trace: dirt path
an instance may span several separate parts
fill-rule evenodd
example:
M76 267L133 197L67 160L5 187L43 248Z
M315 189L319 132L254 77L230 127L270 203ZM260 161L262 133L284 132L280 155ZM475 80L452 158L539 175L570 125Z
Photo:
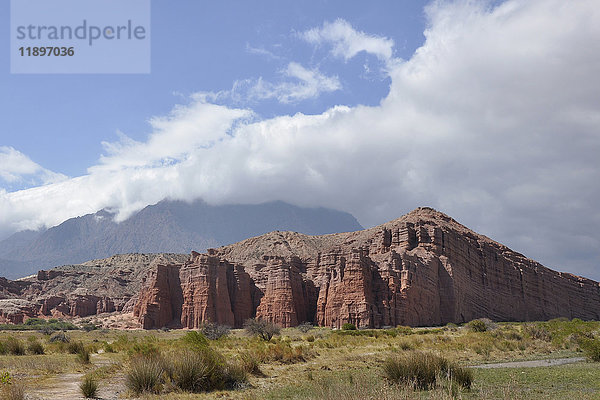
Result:
M493 368L529 368L540 367L555 366L567 364L580 362L586 359L582 357L576 357L574 358L562 358L552 359L534 360L526 361L508 362L487 364L475 365L470 368L484 368L488 369Z
M28 399L35 400L73 400L84 399L79 388L79 385L84 375L83 373L68 373L64 374L60 374L44 380L36 387L29 387L27 391ZM102 400L117 400L124 389L124 376L116 375L106 382L100 381L99 384L98 395L97 399ZM100 354L92 354L91 361L95 367L108 365L112 362Z

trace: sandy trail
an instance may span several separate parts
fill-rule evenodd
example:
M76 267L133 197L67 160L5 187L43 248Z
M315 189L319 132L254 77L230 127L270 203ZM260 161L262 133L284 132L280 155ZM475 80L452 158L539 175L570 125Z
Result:
M487 364L475 365L470 368L483 368L487 369L494 368L532 368L539 367L556 366L568 364L573 363L581 362L586 359L582 357L576 357L574 358L560 358L554 359L532 360L526 361L508 362Z
M84 399L79 388L79 385L84 375L83 373L68 373L61 374L45 380L35 387L29 386L27 391L28 399L35 400L75 400ZM124 376L117 375L105 381L100 381L97 400L115 400L119 399L121 393L125 391ZM113 362L100 354L92 354L91 361L95 368L111 364Z

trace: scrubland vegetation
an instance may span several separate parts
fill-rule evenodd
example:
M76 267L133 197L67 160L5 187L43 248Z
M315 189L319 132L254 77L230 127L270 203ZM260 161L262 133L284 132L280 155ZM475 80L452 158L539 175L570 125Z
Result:
M97 397L142 398L147 400L225 398L254 399L509 399L561 399L575 396L579 399L600 398L600 322L558 319L545 322L521 323L497 323L487 320L475 320L461 326L450 324L444 327L422 328L399 327L373 330L352 329L334 330L304 324L296 328L281 329L261 321L248 321L245 330L234 330L208 323L199 330L114 331L93 329L64 330L46 329L47 322L26 323L27 330L0 331L0 399L21 399L44 392L45 388L72 378L77 396L92 398ZM514 361L582 357L585 361L565 365L530 368L472 368L481 364ZM63 322L52 321L56 328ZM28 329L35 324L39 329Z

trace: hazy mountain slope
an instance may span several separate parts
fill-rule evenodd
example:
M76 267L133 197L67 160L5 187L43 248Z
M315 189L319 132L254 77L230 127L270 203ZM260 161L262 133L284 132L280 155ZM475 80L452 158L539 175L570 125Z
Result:
M105 211L70 219L57 226L42 232L25 231L17 233L0 242L0 276L15 278L28 275L40 269L65 264L77 264L88 260L108 257L115 254L132 253L188 253L192 250L202 251L209 248L228 244L275 230L295 231L313 235L360 230L361 226L351 214L324 208L301 208L282 202L273 202L256 205L232 205L212 206L200 201L189 203L177 201L163 201L147 207L125 221L116 224L112 219L113 215Z

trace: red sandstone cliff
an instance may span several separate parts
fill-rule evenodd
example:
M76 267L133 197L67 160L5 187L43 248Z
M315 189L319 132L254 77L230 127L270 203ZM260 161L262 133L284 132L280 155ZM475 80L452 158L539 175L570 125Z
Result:
M309 236L291 232L273 232L201 254L183 255L122 255L74 266L64 266L18 281L0 280L0 322L20 323L30 317L85 317L105 313L133 313L143 328L175 327L196 328L206 320L241 328L246 319L256 317L272 321L282 326L293 326L307 320L322 326L339 327L348 321L360 327L376 327L402 325L430 325L469 321L475 318L486 317L496 320L543 320L556 317L600 319L600 287L597 282L569 274L554 271L466 228L448 216L428 208L420 208L394 221L363 231L320 236Z
M598 283L587 279L550 270L494 241L467 229L448 216L428 208L420 208L394 221L363 231L314 237L288 232L275 232L215 250L205 255L193 253L189 261L180 266L171 266L168 280L161 271L166 267L157 267L147 280L135 307L135 314L145 329L167 325L197 328L204 320L240 327L245 319L252 317L262 318L284 326L294 326L306 320L324 326L339 327L348 321L360 327L378 327L399 325L431 325L467 321L485 316L494 320L542 320L557 317L600 319L600 288Z

